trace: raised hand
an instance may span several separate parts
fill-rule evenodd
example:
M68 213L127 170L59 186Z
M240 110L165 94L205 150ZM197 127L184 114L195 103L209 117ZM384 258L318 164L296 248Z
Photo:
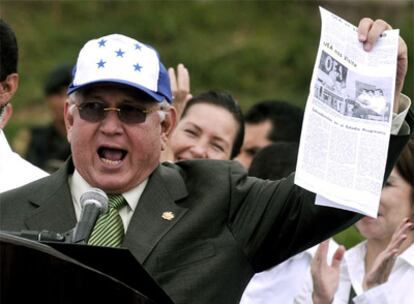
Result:
M358 31L358 38L363 44L365 50L370 51L382 33L386 30L393 29L390 25L383 20L379 19L375 21L369 18L364 18L359 22ZM393 108L394 112L398 112L400 94L403 88L405 77L407 72L408 62L408 53L407 46L404 40L400 36L399 41L397 63L397 70L395 91L394 106Z
M170 78L171 88L173 96L173 104L176 109L177 113L177 122L181 117L182 112L188 100L192 98L192 96L190 93L190 80L189 73L187 69L184 65L180 63L177 67L176 71L171 67L167 70Z
M329 240L326 240L319 245L311 264L311 273L313 281L313 291L312 298L314 304L326 304L331 303L338 287L340 271L340 264L343 258L345 251L344 246L339 246L335 252L332 260L332 264L328 266L327 259L327 255L329 247Z
M413 229L413 223L411 223L407 217L402 222L396 229L386 249L379 254L375 260L371 269L365 274L363 282L363 286L364 290L366 290L381 284L385 283L388 279L396 258L399 253L399 250L404 241L407 239L407 235L409 231Z

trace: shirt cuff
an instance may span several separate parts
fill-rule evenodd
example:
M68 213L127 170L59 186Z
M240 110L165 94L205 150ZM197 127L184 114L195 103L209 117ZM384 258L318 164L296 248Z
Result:
M410 133L410 129L408 125L405 121L405 119L409 110L411 105L411 101L409 97L403 94L400 94L398 113L393 113L391 128L391 134L394 135L409 135Z

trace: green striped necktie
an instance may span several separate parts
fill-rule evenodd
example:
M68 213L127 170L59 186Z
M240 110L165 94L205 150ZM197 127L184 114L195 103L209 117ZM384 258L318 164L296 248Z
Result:
M119 214L119 209L127 204L125 198L119 194L114 195L108 195L109 199L108 206L109 204L109 209L107 213L98 218L88 242L88 244L92 245L101 246L116 247L120 247L125 233L122 220Z

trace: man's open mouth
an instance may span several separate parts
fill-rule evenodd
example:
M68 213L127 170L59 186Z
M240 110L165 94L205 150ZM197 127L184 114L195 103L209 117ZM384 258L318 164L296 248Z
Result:
M115 165L121 163L122 161L125 157L127 153L127 151L126 150L108 147L100 147L97 152L99 156L102 161L108 164Z

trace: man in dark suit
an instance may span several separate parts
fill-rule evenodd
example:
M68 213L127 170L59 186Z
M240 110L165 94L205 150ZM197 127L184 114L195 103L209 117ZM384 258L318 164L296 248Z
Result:
M73 156L66 166L50 176L0 196L0 228L6 230L48 230L62 232L69 230L75 225L80 213L79 196L91 187L97 187L109 194L122 194L127 204L118 211L126 232L121 246L128 248L136 258L157 281L175 303L237 303L245 286L254 273L266 269L327 238L355 222L360 217L350 212L313 205L315 195L293 184L293 174L281 181L273 182L247 177L245 170L234 161L199 160L159 164L160 154L175 123L176 117L174 108L170 106L171 95L167 73L154 49L126 36L116 34L89 41L80 52L73 81L69 89L69 98L65 105L65 119ZM375 41L382 30L381 22L368 21L360 29L364 34L370 33L368 41ZM392 139L389 161L390 168L404 143L404 135ZM406 63L406 49L401 41L401 59L400 80L405 77Z

